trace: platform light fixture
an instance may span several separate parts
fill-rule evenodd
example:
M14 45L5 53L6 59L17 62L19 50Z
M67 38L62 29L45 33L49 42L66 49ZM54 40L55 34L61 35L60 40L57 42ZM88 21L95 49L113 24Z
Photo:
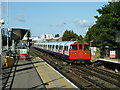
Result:
M4 24L4 20L2 18L1 20L1 24Z

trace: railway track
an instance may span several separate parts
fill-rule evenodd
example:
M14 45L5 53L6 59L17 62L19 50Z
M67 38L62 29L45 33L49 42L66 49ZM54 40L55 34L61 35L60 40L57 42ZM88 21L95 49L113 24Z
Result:
M101 73L97 71L96 73L95 70L96 69L88 69L88 67L82 66L74 66L74 70L75 68L78 72L83 73L83 74L89 76L87 78L93 79L95 82L96 83L92 82L95 83L93 84L100 83L98 85L103 87L104 86L106 88L120 88L120 85L119 80L117 77L116 79L108 77L106 74L106 73L102 73L101 75ZM107 73L107 74L108 74L109 73Z
M60 72L70 80L78 86L78 87L83 89L84 87L84 89L91 88L95 88L99 89L98 88L106 89L110 88L108 89L113 88L120 88L120 82L119 84L120 78L120 76L110 72L101 70L101 69L96 68L89 65L81 65L83 66L77 65L63 65L63 61L58 58L51 56L45 53L41 53L41 52L37 50L32 47L32 49L31 47L32 53L30 53L34 56L38 56L45 60L57 70ZM71 77L73 78L70 78Z

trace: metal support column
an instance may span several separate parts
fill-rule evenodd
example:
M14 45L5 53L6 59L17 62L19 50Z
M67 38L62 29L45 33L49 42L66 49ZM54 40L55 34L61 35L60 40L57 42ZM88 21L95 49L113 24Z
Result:
M0 1L0 65L2 62L2 36L1 25L2 27L1 22L1 0ZM0 66L2 66L1 64Z
M2 27L1 22L1 0L0 1L0 78L2 78L2 38L1 25ZM2 80L0 80L0 84L2 85ZM0 90L2 88L0 85Z

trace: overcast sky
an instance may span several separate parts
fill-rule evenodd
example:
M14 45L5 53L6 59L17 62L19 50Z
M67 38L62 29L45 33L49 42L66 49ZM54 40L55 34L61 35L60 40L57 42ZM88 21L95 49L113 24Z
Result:
M79 35L80 35L84 36L88 30L88 28L95 24L96 18L95 20L94 16L99 15L97 11L96 10L108 4L107 2L9 2L8 5L8 14L9 28L16 27L24 28L28 28L31 29L32 35L33 36L39 36L42 34L60 34L61 37L66 29L71 30L71 29L76 33ZM6 2L2 2L1 5L2 10L1 15L2 13L2 17L7 23L7 4ZM6 27L6 23L4 26Z

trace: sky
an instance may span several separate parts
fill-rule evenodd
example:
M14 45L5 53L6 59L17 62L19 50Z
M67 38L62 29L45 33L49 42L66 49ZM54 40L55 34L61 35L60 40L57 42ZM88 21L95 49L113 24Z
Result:
M18 28L26 28L31 30L32 36L39 36L42 34L54 34L52 35L59 34L62 38L62 36L66 29L68 30L72 30L79 35L85 36L86 33L91 26L95 24L96 19L93 17L100 14L95 10L99 9L108 4L107 2L9 2L8 5L8 24L9 28L17 27ZM4 19L5 23L4 27L7 27L7 2L2 2L1 5L1 17Z

